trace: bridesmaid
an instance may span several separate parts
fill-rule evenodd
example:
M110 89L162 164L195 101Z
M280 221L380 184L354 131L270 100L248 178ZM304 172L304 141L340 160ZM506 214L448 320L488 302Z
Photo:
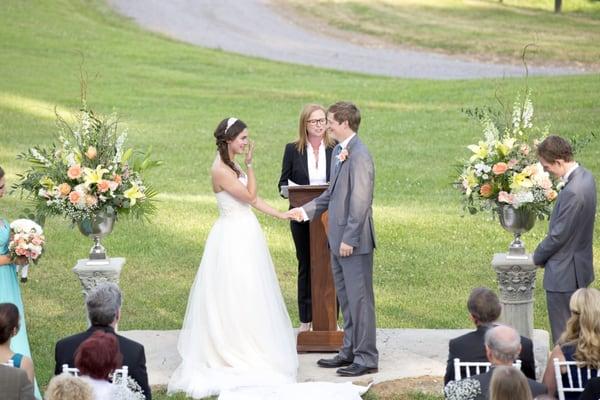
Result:
M0 303L13 303L18 309L20 317L18 333L10 339L10 347L13 352L24 356L25 364L27 364L27 360L31 358L31 354L28 341L23 303L21 297L19 283L17 279L16 267L8 254L8 246L10 233L9 222L0 216ZM2 198L6 189L5 171L0 166L0 198ZM36 398L42 399L36 383L35 388ZM0 360L3 364L9 360ZM33 376L33 366L31 366L32 374Z
M325 109L321 105L313 104L307 104L302 109L299 120L298 140L286 145L283 158L281 175L278 186L281 191L281 186L288 185L288 180L300 185L321 185L329 182L330 174L330 167L332 150L336 143L328 134ZM312 314L310 264L310 240L308 223L291 221L290 226L296 250L296 256L298 260L298 302L300 322L299 332L311 330Z

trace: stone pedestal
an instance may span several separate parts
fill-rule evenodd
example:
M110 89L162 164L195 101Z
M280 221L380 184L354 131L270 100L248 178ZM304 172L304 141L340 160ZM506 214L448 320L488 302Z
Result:
M497 275L500 295L499 298L503 308L500 321L513 327L522 335L531 339L533 338L533 308L534 292L537 266L533 262L531 254L527 254L520 256L514 256L504 253L498 253L493 256L492 265Z
M125 258L117 257L111 257L104 263L98 264L97 260L81 259L79 260L73 270L80 280L83 289L84 299L89 291L100 283L107 282L112 282L118 284L121 271L126 260Z

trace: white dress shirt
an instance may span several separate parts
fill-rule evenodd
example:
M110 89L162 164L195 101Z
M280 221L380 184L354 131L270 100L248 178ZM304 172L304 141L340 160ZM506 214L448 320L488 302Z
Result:
M323 141L321 141L318 151L318 157L315 156L314 150L310 142L307 142L307 149L306 147L307 154L308 172L310 185L321 185L327 183L326 168L326 156L325 145Z

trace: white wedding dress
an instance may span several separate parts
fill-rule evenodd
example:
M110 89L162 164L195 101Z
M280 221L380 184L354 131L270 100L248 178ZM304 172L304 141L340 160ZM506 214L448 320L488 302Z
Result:
M219 216L208 236L200 266L190 292L185 318L178 342L178 349L182 362L172 375L168 385L168 393L183 392L196 399L219 394L233 399L256 398L280 398L281 391L314 393L315 388L311 385L304 390L302 384L292 385L296 380L298 365L295 335L283 300L273 264L263 232L249 204L240 202L228 193L224 191L216 193ZM323 398L333 399L335 390L325 390ZM324 383L322 389L329 388L332 384ZM241 182L246 184L246 177L240 177Z

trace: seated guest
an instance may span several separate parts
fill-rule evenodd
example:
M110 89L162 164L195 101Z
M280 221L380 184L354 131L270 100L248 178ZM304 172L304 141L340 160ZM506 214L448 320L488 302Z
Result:
M112 373L117 369L122 367L122 355L119 350L118 340L114 334L99 331L95 331L89 338L82 342L76 351L75 356L75 366L79 371L81 378L91 386L94 396L94 400L112 400L115 396L114 390L116 386L112 384L110 378Z
M587 382L587 373L583 372L588 366L593 369L592 376L597 376L596 371L600 365L600 291L593 288L580 288L574 292L570 300L571 317L568 319L566 329L560 337L558 343L552 351L548 359L548 363L542 381L548 386L549 394L555 395L557 387L553 363L553 359L557 358L561 361L577 361L582 363L582 379L584 386ZM578 399L581 393L575 392L565 392L565 400ZM568 375L565 367L561 371L563 385L568 386ZM576 366L571 366L572 376L576 379L578 372Z
M578 400L596 400L600 399L600 378L596 377L589 380L585 386L584 390Z
M67 373L63 373L52 378L49 383L46 391L44 397L45 400L95 400L91 386L82 379Z
M0 398L3 400L34 400L34 387L25 370L18 368L11 367L0 364Z
M70 368L75 366L74 359L74 353L81 343L97 331L101 331L113 334L117 337L120 350L123 356L123 365L128 366L129 376L139 384L147 400L151 400L151 392L148 382L144 347L138 343L115 333L115 328L121 316L121 291L115 283L104 283L97 286L89 292L86 298L86 305L91 326L88 330L60 340L55 347L55 375L62 373L62 364L68 364Z
M487 359L491 364L490 370L485 373L473 376L470 378L480 382L481 392L475 400L485 400L490 399L490 382L495 374L496 367L501 366L506 366L512 368L513 363L516 361L521 351L521 341L518 333L513 327L499 325L487 330L485 337L485 348ZM539 395L547 393L547 387L533 379L525 378L528 386L531 392L529 398ZM501 397L508 399L509 397ZM519 374L521 373L515 369Z
M4 364L12 361L14 367L24 369L30 381L34 382L34 370L33 363L31 359L19 353L15 353L12 351L10 346L12 337L16 336L19 330L19 311L16 305L12 303L0 303L0 363Z
M450 340L449 345L449 353L444 381L445 386L450 381L454 380L454 358L458 358L462 361L475 362L483 362L487 361L486 351L484 344L484 336L489 327L494 326L495 321L499 318L501 311L501 306L498 298L496 294L488 288L480 287L472 290L467 303L467 308L469 312L469 317L476 327L476 330ZM535 379L535 367L532 342L529 338L521 337L522 350L518 357L522 362L522 371L529 379Z
M511 366L498 366L494 371L491 379L490 388L490 400L532 400L532 394L526 378L522 372Z

